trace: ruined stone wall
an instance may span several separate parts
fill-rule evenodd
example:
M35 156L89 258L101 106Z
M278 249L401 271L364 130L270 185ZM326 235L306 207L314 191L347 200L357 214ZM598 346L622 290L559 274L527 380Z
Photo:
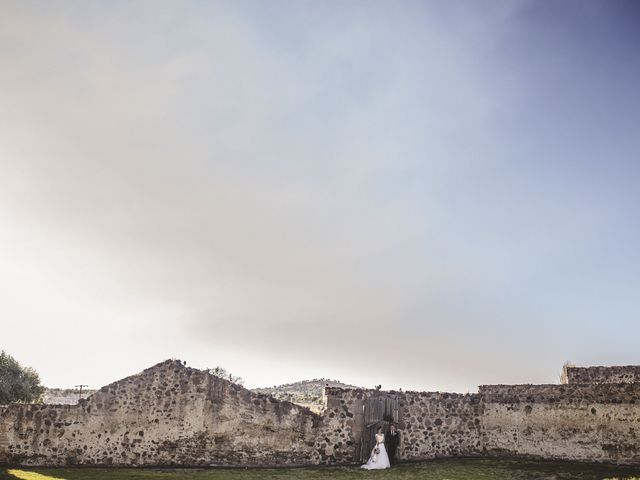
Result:
M552 459L640 464L640 384L596 384L592 385L541 385L481 386L480 391L484 405L484 413L482 419L483 445L488 455L507 455L528 456Z
M481 400L478 395L467 394L420 392L399 393L401 418L399 424L402 433L401 444L398 449L399 459L414 460L456 456L471 456L481 454L481 421L482 409Z
M358 462L359 458L363 419L363 403L365 396L365 392L357 389L353 390L328 387L325 391L325 408L322 413L322 420L317 434L316 453L316 462L330 464L346 464Z
M373 390L327 388L326 392L327 400L327 408L323 415L323 422L326 428L321 450L326 456L327 460L351 461L355 462L360 459L360 450L364 433L363 408L368 398L379 395L396 399L398 403L398 427L401 433L401 441L397 453L398 459L409 460L418 460L452 456L468 456L481 454L481 419L482 408L479 396L432 392L380 392Z
M323 424L327 427L322 442L318 447L324 463L358 461L363 431L363 406L371 396L383 395L398 399L399 412L398 425L402 436L397 458L404 460L422 460L441 457L482 455L497 456L526 456L553 459L640 464L640 384L597 384L593 385L546 385L482 386L478 394L465 395L445 393L415 392L380 392L369 390L327 389L327 409L324 414Z
M320 415L288 402L252 392L206 372L185 367L178 361L168 361L103 388L77 405L0 405L0 463L31 465L114 465L253 466L355 464L366 454L363 439L372 433L365 424L365 412L377 411L371 405L392 405L401 435L398 456L399 460L422 460L441 457L482 455L517 456L640 464L640 383L585 383L557 385L482 386L478 394L467 395L431 392L388 392L373 390L326 388L325 407Z
M565 375L568 384L584 384L607 383L640 383L640 366L616 366L606 367L602 366L588 367L579 367L569 366L565 368Z
M315 451L315 438L319 417L308 410L290 403L276 400L266 395L255 394L241 387L202 371L184 367L179 361L168 361L105 387L78 405L10 405L0 409L0 459L8 463L31 465L93 464L110 465L296 465L312 463Z

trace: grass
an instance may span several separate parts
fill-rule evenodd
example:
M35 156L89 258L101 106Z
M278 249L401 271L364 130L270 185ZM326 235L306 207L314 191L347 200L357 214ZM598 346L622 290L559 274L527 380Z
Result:
M318 480L322 479L339 480L640 480L640 468L627 468L597 465L577 464L562 462L529 462L510 460L473 459L454 459L401 465L389 470L379 471L364 471L356 467L297 468L283 469L206 469L130 468L62 468L48 469L24 467L0 470L0 480Z

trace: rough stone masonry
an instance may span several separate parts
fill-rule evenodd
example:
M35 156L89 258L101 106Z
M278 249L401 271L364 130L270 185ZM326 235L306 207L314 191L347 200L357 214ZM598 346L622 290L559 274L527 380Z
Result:
M329 388L325 389L325 407L320 415L294 404L251 392L205 371L185 367L179 360L169 360L105 387L77 405L41 405L13 404L0 407L0 463L22 465L83 465L144 466L161 465L200 466L284 466L358 463L366 453L368 436L377 423L371 421L372 406L382 405L385 417L379 422L396 421L402 433L398 455L403 461L458 456L522 456L536 458L640 464L640 384L630 374L639 367L629 367L621 374L620 367L597 367L568 374L569 383L564 385L503 385L481 386L477 395L433 392L406 392Z

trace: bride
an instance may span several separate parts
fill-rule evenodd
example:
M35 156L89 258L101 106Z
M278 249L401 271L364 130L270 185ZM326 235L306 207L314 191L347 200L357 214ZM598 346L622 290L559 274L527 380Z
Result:
M385 436L382 432L382 427L379 427L375 436L376 444L372 451L369 459L366 464L362 465L361 468L368 469L385 469L390 467L390 463L388 455L385 448L384 441Z

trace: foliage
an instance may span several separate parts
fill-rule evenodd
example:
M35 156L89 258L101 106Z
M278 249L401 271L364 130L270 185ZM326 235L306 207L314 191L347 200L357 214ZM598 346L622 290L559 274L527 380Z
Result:
M242 377L233 375L231 372L227 371L224 367L217 366L214 368L208 370L211 374L229 381L236 384L240 385L244 385L244 380Z
M0 404L6 404L14 402L22 402L27 403L40 401L45 389L40 383L40 378L36 371L29 367L23 367L11 356L2 350L0 353Z

